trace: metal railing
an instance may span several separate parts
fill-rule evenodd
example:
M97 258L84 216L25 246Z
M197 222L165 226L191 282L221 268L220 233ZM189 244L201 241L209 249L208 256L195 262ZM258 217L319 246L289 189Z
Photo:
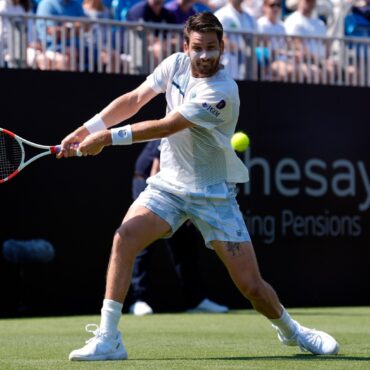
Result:
M1 14L0 19L0 68L27 68L45 70L78 71L84 72L138 74L145 75L151 72L160 61L175 52L182 51L183 43L183 26L160 23L122 22L107 20L91 20L87 18L57 17L41 17L34 15L21 15ZM225 50L222 61L234 78L241 80L256 80L335 85L370 86L370 40L365 38L321 37L308 37L255 34L241 31L226 30Z

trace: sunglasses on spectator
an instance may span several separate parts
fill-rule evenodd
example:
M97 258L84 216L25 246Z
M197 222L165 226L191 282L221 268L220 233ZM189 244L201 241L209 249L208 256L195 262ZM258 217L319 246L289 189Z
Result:
M279 3L272 3L267 5L271 8L275 8L273 7L277 8L280 8L281 6L281 4Z

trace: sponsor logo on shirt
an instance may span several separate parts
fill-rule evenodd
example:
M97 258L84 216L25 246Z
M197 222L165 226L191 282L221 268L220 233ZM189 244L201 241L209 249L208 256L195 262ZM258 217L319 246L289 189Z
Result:
M216 108L209 104L205 102L202 105L202 106L205 110L209 112L216 117L217 117L221 114L220 113Z
M224 108L226 106L226 102L224 100L221 100L216 104L216 108L220 109L220 110Z

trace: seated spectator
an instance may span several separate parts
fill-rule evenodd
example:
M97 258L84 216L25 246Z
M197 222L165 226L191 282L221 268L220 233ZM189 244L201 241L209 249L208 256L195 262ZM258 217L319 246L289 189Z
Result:
M349 36L370 37L370 0L363 0L359 1L355 1L349 13L345 18L345 35Z
M242 0L228 0L227 4L219 9L214 14L219 20L226 32L224 37L225 47L222 62L230 74L235 79L244 79L249 75L247 68L251 66L250 59L252 56L252 49L249 40L243 35L227 32L230 31L244 31L254 33L257 29L257 25L255 19L241 8Z
M306 80L314 78L318 82L322 79L321 68L324 64L327 69L332 67L327 63L326 56L327 52L324 44L321 40L313 39L317 36L326 36L327 29L323 21L313 14L316 6L316 0L299 0L297 10L288 16L284 22L287 35L298 36L302 36L305 38L292 38L291 48L290 63L287 70L288 75L293 76L293 80L300 79Z
M43 46L46 45L47 50L45 54L46 57L41 68L46 69L50 69L50 64L54 64L54 69L59 70L72 70L77 61L78 53L79 41L78 33L82 23L76 22L72 24L63 22L57 22L50 20L40 20L36 23L39 37ZM41 0L37 9L37 15L44 17L52 16L69 17L85 17L85 13L79 0ZM64 41L66 46L66 51L62 50ZM66 40L62 40L64 31ZM73 56L76 59L72 60Z
M136 4L142 0L112 0L111 5L111 9L113 13L113 18L117 20L126 21L127 14L128 10L134 6Z
M263 14L263 0L243 0L242 4L242 8L252 16L256 19L260 18Z
M334 21L334 8L335 4L334 4L336 0L317 0L316 5L315 12L318 17L324 22L327 27L328 28ZM289 14L297 10L299 0L286 0L285 3L286 8ZM351 1L353 0L348 0Z
M165 4L165 8L170 11L173 15L175 19L175 23L178 24L184 24L190 16L196 14L196 10L193 6L194 2L194 0L171 0Z
M272 80L280 80L283 78L280 74L285 65L286 59L286 44L284 36L286 32L284 24L281 20L281 4L280 0L264 0L263 9L263 13L264 15L257 20L258 32L265 35L274 35L271 37L259 37L258 39L257 56L260 68L264 74L267 73ZM280 34L283 37L279 37Z
M164 0L144 0L132 6L133 7L128 10L126 18L127 21L139 21L155 23L164 23L175 24L175 17L169 10L164 7ZM156 66L162 58L161 58L163 50L169 49L167 43L171 43L173 40L167 40L166 32L162 32L154 31L147 34L148 39L145 41L148 46L148 56L153 58L150 60L142 60L141 62L142 66L151 65L151 67ZM134 58L137 66L140 68L140 63L139 61L140 55L135 55ZM150 64L154 63L154 66Z
M100 58L97 64L107 66L107 72L110 72L114 70L114 65L113 51L113 40L112 33L108 34L106 27L99 24L94 24L90 30L89 35L92 39L87 39L88 43L93 43L96 58ZM86 16L93 20L112 19L113 17L110 9L105 6L102 0L83 0L83 8ZM112 50L108 50L108 45L109 41ZM108 41L108 35L111 35L111 39Z
M27 42L26 54L22 56L22 45L15 43L13 37L15 32L21 33L32 27L32 23L27 21L27 27L21 28L25 24L23 20L20 22L14 22L9 19L0 17L0 49L3 50L3 56L6 62L9 67L25 67L27 64L32 65L32 57L35 55L34 50L34 44L31 39ZM12 15L23 15L31 12L31 3L27 0L0 0L0 15L4 13ZM30 36L33 32L29 32ZM14 17L12 20L16 20Z

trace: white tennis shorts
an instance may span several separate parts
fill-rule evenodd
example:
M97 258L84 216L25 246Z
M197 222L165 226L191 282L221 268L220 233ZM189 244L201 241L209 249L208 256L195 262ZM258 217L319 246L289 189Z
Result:
M240 242L251 241L250 236L237 202L235 198L235 186L229 186L229 197L225 199L208 198L202 197L181 196L173 194L157 188L153 185L148 185L135 201L134 204L138 204L148 209L166 221L171 227L171 232L163 237L169 239L183 223L189 220L196 226L203 236L206 246L212 249L210 241L221 241Z

